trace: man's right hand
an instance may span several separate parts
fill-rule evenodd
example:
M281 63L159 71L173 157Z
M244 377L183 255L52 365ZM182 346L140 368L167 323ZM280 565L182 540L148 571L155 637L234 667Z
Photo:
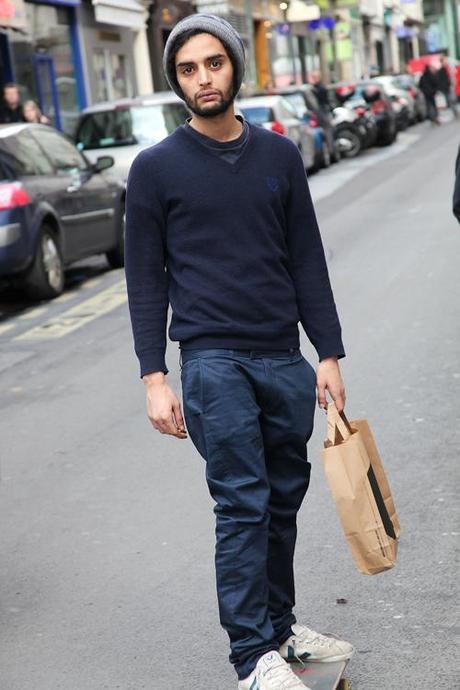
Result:
M148 416L154 428L164 434L168 434L181 439L187 438L187 434L181 410L181 406L179 401L173 391L166 382L166 378L164 372L155 372L143 376L143 381L146 387L147 397L147 410Z

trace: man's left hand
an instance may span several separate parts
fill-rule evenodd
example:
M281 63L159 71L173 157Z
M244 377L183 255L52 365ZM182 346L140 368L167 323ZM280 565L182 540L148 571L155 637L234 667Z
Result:
M323 410L327 410L326 389L336 405L338 411L340 412L344 409L346 397L344 384L341 375L339 364L336 357L329 357L322 360L319 364L317 370L317 394L318 404Z

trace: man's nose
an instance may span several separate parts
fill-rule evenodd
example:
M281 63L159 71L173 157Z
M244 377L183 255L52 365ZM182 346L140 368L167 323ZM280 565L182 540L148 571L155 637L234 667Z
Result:
M198 68L198 78L200 86L207 85L209 84L211 80L211 76L210 72L207 68L207 67L203 65Z

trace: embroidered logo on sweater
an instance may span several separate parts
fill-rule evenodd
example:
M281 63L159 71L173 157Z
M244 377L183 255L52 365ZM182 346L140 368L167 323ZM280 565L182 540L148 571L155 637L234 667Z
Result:
M267 185L270 190L270 191L274 192L278 191L279 187L279 181L277 178L273 177L267 177L266 179Z

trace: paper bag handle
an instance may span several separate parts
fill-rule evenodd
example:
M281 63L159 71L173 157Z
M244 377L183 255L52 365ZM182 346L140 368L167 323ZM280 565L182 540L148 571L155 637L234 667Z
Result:
M327 408L327 445L337 445L337 429L342 441L346 441L351 436L353 432L352 428L343 411L339 413L334 403L328 403Z

